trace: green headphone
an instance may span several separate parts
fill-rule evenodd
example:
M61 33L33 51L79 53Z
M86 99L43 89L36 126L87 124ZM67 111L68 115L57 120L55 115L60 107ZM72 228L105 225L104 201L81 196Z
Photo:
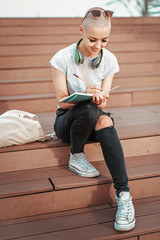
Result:
M76 64L83 64L84 60L84 56L83 53L82 53L78 50L78 46L82 40L83 39L80 39L77 44L75 52L75 60ZM91 63L92 69L94 69L98 68L101 62L103 54L103 50L101 48L100 55L93 59Z

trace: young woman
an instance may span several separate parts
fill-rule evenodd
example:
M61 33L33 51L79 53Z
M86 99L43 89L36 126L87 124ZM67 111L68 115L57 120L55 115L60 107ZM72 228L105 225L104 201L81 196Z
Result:
M116 219L114 226L116 230L125 231L130 230L135 227L135 212L128 186L128 180L123 151L117 133L115 129L113 120L110 115L102 110L107 104L107 100L109 96L108 92L111 88L113 78L115 73L119 71L119 67L115 56L105 48L108 42L111 29L111 22L112 12L101 8L91 8L86 13L80 26L80 31L82 38L78 43L74 43L56 53L50 61L52 68L53 83L58 104L57 114L54 126L55 131L58 137L64 142L70 142L71 146L69 165L69 169L84 177L98 177L99 173L92 164L88 162L87 158L84 152L84 147L88 139L93 139L100 142L105 161L108 167L112 177L116 191L116 197L118 205L118 210L116 214ZM70 103L62 104L59 100L75 92L93 93L92 101L84 101L76 104ZM90 83L89 85L72 74L76 74Z

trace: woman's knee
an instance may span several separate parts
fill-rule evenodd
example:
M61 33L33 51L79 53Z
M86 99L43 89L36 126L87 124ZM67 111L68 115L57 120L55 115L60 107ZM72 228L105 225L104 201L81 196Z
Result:
M101 115L99 118L95 127L95 130L97 130L107 127L113 126L113 122L111 118L110 117L105 115Z
M85 115L85 118L90 119L96 119L96 122L99 116L99 109L97 105L91 102L84 102L81 106L81 110L83 111L80 111L81 115L82 113L84 117Z

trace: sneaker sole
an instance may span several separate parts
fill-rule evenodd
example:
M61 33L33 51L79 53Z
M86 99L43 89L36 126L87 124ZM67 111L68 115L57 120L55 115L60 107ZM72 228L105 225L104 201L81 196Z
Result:
M69 164L69 169L74 172L80 176L85 177L91 177L89 178L94 177L98 177L99 176L99 172L98 171L89 173L85 172L82 172L70 165Z
M133 222L127 225L123 225L117 224L115 221L114 226L115 230L120 231L128 231L132 230L135 226L135 224L136 220L133 221Z

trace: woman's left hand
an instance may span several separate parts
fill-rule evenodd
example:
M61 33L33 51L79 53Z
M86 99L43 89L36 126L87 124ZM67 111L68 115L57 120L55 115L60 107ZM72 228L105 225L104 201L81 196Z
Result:
M102 91L98 92L97 92L93 95L92 100L92 102L96 103L98 105L104 104L107 100L108 96L107 98L106 94Z
M100 86L94 86L92 87L88 86L85 92L87 93L91 93L93 94L92 101L94 103L98 105L100 105L106 102L108 97L107 98L106 94L102 91Z

